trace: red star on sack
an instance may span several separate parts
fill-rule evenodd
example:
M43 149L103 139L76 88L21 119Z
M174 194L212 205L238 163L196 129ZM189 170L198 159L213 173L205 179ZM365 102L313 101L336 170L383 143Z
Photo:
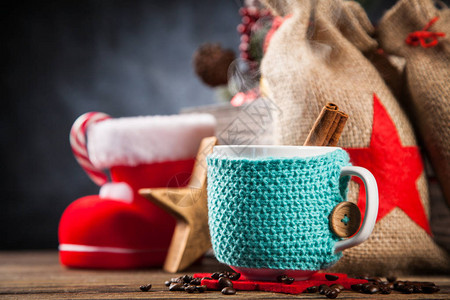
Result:
M374 109L372 134L369 148L346 148L354 165L363 167L369 170L374 176L378 184L379 196L379 208L377 222L381 219L396 207L404 211L412 220L426 231L430 235L432 234L429 223L416 186L416 181L423 171L423 166L419 150L417 146L404 146L402 145L395 126L385 109L376 95L374 93ZM364 186L359 178L353 177L354 180L359 183L360 187L358 202L358 206L363 213L365 211L366 199Z

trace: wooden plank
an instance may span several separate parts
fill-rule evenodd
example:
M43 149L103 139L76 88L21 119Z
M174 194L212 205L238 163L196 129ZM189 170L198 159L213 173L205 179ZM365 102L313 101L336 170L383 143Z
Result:
M245 292L239 291L233 296L225 296L217 291L208 291L203 294L190 294L183 292L170 292L164 285L164 281L177 276L188 274L226 270L226 267L211 258L205 259L203 264L193 266L183 273L170 274L158 269L118 271L79 270L63 268L58 261L57 251L46 252L0 252L0 298L9 299L141 299L189 299L193 298L230 299L240 299L244 298L253 299L286 299L299 298L299 295L293 295L263 292ZM433 281L441 287L440 293L430 295L422 294L412 294L406 295L395 293L388 295L367 295L345 291L340 294L338 299L439 299L450 299L450 276L435 276L431 277L409 277L400 279L415 281ZM314 299L328 299L320 294L302 294L301 298ZM138 286L152 282L153 287L150 292L141 292Z

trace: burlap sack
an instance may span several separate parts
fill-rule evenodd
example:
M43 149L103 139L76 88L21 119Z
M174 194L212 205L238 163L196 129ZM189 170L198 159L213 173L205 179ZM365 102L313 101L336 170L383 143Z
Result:
M368 163L378 182L380 194L380 211L399 199L404 203L408 203L400 191L414 191L422 212L429 218L428 190L422 168L407 190L401 180L408 171L401 172L402 166L408 166L412 161L392 151L391 137L371 136L375 130L387 130L386 124L374 124L374 108L384 111L394 130L393 136L398 138L401 149L412 149L417 153L416 141L411 126L396 100L375 68L361 53L376 49L377 43L368 35L374 30L359 4L350 1L330 0L284 0L281 10L274 11L280 15L291 14L272 37L262 63L261 71L270 96L282 113L275 122L275 134L278 144L293 145L302 145L322 107L328 102L334 102L350 116L338 145L349 150L367 148L371 150L375 142L381 152L386 149L386 157L382 153ZM450 271L449 257L433 241L432 237L411 218L412 213L394 206L378 221L369 240L359 246L345 251L344 257L332 268L336 271L351 273L367 272L380 275L425 270ZM358 184L352 181L349 190L349 200L356 203L360 193ZM267 0L267 4L274 10L281 6L279 1ZM421 165L420 157L416 157L414 163Z
M403 57L406 59L404 87L408 92L407 104L412 118L417 125L420 137L423 141L427 152L447 201L450 206L450 9L444 8L440 10L436 8L433 0L401 0L386 13L379 24L378 33L380 44L387 53ZM408 44L405 40L410 33L423 30L426 24L431 21L435 17L440 17L427 31L445 33L446 37L439 37L437 45L426 49L422 45L415 46Z

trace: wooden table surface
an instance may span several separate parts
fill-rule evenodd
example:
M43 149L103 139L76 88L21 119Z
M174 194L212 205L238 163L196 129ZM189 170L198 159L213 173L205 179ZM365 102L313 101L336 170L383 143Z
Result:
M202 265L194 266L182 274L169 274L157 269L126 271L104 271L68 269L61 266L58 260L58 253L54 251L46 252L0 252L0 298L7 299L159 299L164 298L177 299L200 298L215 298L240 299L244 298L257 299L265 298L274 299L300 298L317 299L329 299L324 296L317 294L306 294L294 295L256 291L250 292L238 291L236 295L226 297L217 291L208 291L202 294L189 294L185 292L170 292L164 285L164 281L177 276L199 272L211 272L225 270L225 267L213 259L204 259ZM412 294L406 295L395 292L389 295L368 295L346 291L342 292L337 299L450 299L450 276L429 276L427 277L412 277L398 278L402 280L423 281L434 281L441 289L440 293L433 294ZM141 292L138 286L152 282L153 287L150 292Z

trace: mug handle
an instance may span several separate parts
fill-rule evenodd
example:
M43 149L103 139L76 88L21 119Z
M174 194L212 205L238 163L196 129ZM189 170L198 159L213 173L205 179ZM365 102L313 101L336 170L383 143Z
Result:
M378 213L378 207L379 203L377 183L371 172L364 168L355 166L347 166L342 168L341 172L341 176L357 176L362 180L365 187L366 195L366 202L365 215L360 229L353 237L336 242L335 247L335 253L340 252L351 247L357 246L366 240L372 232L375 225Z

